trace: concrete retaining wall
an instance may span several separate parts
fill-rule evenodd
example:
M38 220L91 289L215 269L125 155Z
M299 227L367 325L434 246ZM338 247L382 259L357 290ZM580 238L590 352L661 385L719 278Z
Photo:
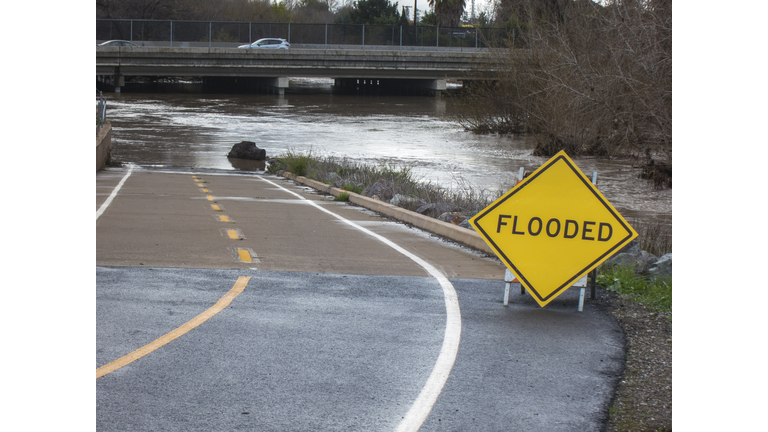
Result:
M315 189L322 192L337 196L342 193L349 193L349 202L396 219L472 248L479 251L494 255L496 254L481 237L474 231L445 222L381 201L372 199L352 192L342 190L302 176L296 176L288 172L280 171L279 175Z
M111 150L111 125L106 123L97 134L96 139L96 171L100 171L105 166Z

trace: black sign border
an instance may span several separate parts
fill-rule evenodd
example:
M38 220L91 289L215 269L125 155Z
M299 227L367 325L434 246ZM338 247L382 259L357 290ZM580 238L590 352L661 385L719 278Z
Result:
M588 272L598 263L606 257L611 255L617 250L623 247L634 238L632 230L624 220L614 210L601 195L596 192L596 188L589 182L581 171L565 156L559 155L551 160L538 170L523 183L506 196L480 214L475 220L477 229L481 231L486 239L503 259L513 270L516 276L524 281L529 290L534 293L540 301L545 302L552 298L571 286L582 275ZM613 216L627 232L627 236L611 248L590 263L547 296L543 297L539 294L529 281L502 251L479 223L482 218L516 194L532 183L536 178L560 160L564 161L569 168L571 169L587 188Z

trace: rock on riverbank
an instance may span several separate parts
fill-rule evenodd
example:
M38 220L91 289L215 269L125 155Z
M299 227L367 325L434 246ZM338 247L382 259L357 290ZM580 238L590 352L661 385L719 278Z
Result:
M246 141L242 141L242 142L235 144L227 155L228 158L243 159L262 161L266 160L266 150L258 148L254 142Z

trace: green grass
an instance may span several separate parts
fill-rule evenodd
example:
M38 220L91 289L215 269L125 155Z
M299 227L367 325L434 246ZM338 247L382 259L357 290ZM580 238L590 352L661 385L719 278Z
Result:
M671 312L672 308L672 279L670 275L662 278L657 278L636 274L632 266L604 266L598 273L597 283L606 289L617 293L629 295L634 300L645 305L652 310L667 312Z
M344 190L355 193L360 194L366 188L363 186L358 186L353 183L349 183L342 186L341 187L342 190Z
M349 193L345 192L343 192L338 195L339 196L334 197L333 201L349 201Z

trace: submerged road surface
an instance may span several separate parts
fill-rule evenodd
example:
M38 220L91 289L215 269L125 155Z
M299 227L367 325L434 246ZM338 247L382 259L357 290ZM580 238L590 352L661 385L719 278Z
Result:
M611 396L623 364L623 338L616 323L586 304L584 312L577 312L578 291L568 291L542 310L529 296L513 295L509 308L502 307L504 267L496 260L361 209L339 203L276 177L219 172L169 172L127 167L97 173L97 221L97 428L101 431L144 430L208 431L213 430L313 431L322 430L543 430L586 431L603 429Z

